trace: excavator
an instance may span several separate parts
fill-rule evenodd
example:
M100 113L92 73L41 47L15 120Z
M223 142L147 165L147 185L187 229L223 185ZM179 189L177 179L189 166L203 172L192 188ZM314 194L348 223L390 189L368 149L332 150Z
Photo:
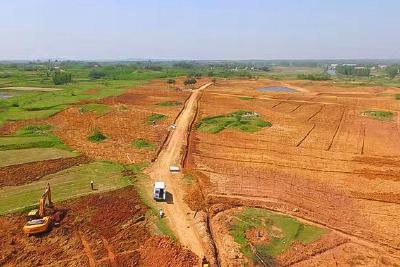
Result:
M39 208L30 211L28 215L28 222L24 225L23 230L24 233L29 235L34 234L42 233L48 230L52 221L52 216L46 216L46 209L45 211L46 203L46 199L48 199L48 206L50 207L54 206L51 200L51 193L50 184L48 183L46 188L41 197L39 201Z

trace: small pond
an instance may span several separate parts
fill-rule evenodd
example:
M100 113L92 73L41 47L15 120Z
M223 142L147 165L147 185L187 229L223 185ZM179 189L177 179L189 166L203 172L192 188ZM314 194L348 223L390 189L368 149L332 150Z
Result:
M280 86L271 86L273 87L269 87L257 88L258 91L265 92L296 92L297 90L291 88Z

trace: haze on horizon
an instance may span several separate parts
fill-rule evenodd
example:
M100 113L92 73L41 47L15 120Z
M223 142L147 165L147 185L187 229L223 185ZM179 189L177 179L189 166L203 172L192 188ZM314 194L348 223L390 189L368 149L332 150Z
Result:
M372 58L387 59L400 58L400 17L397 13L400 9L400 0L338 0L332 1L308 0L301 1L293 0L266 1L258 0L204 0L200 1L168 0L131 1L127 0L77 0L61 1L39 0L35 1L13 0L0 3L0 60L25 60L55 58L97 60L102 59L126 59L130 58L151 59L301 59Z

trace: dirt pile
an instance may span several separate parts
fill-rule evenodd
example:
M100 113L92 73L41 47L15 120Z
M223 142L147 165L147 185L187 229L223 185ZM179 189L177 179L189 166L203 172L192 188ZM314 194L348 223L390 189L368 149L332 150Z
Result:
M35 181L47 175L55 173L74 166L87 163L91 160L85 156L77 156L79 157L56 159L42 161L20 164L16 165L8 166L0 168L0 186L7 186L20 185Z
M165 238L159 237L155 237L148 239L140 249L140 257L139 266L160 266L183 267L190 267L195 266L199 264L199 260L197 256L189 250L177 245L172 241Z

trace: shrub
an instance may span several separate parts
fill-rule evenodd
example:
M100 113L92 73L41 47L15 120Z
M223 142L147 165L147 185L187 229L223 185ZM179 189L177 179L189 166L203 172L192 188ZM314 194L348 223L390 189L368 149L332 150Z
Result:
M72 75L70 73L57 71L58 72L54 72L52 78L54 84L57 85L66 84L72 81Z
M152 115L148 116L148 122L158 121L163 120L167 118L168 117L162 114L153 113L155 114L150 114Z
M106 73L103 71L96 69L92 69L94 70L91 70L89 74L89 78L94 79L98 79L102 78L106 76Z
M318 74L299 74L297 77L298 79L305 80L322 81L329 80L331 79L329 75L325 73L322 73Z
M104 141L104 140L108 138L101 132L99 131L101 130L95 129L94 129L92 133L88 138L89 141L96 142L96 143Z

